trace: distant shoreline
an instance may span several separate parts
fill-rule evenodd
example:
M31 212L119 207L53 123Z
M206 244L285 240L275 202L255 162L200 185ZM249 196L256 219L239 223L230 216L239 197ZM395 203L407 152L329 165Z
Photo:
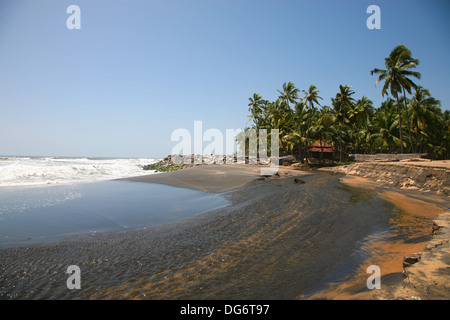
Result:
M261 177L260 169L268 166L263 165L229 164L222 165L203 165L195 166L175 171L134 177L124 178L120 180L125 180L166 184L178 187L189 188L214 193L220 193L233 190L261 182L268 178ZM288 167L279 166L279 176L272 176L271 179L286 177L301 176L309 173L308 172Z

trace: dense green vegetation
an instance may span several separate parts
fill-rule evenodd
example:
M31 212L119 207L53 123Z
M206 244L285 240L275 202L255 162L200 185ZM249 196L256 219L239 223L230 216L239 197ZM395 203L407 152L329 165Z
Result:
M306 90L300 90L291 82L284 83L276 101L268 101L256 92L249 99L249 109L254 129L279 129L280 145L280 155L294 154L302 160L306 157L307 146L315 141L321 141L335 147L335 160L345 161L348 154L363 153L426 153L432 159L448 159L450 154L450 111L442 112L440 102L431 96L431 92L414 82L421 77L419 72L413 70L419 65L419 60L413 58L411 53L405 45L398 45L385 60L385 69L375 68L369 72L373 75L378 75L374 85L384 82L381 93L387 99L376 108L370 98L363 96L358 98L350 85L339 85L339 90L331 100L331 105L321 105L323 98L319 96L319 91L313 84Z
M165 172L178 170L183 169L187 167L189 167L189 165L180 165L168 164L163 161L159 161L159 162L147 165L142 166L143 170L155 170L155 172Z

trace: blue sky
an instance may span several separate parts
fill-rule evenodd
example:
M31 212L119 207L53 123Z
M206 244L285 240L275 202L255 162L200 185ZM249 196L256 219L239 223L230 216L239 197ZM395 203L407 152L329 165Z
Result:
M423 78L417 83L432 91L432 96L442 101L442 110L450 109L450 43L449 0L391 0L387 1L343 0L290 1L286 0L186 0L134 1L98 0L94 1L64 0L1 0L0 5L0 155L91 156L114 157L162 157L168 154L176 143L170 141L171 133L178 128L193 130L193 121L202 120L203 128L236 129L248 125L248 98L256 92L273 101L283 83L291 80L299 89L307 89L312 82L319 89L325 105L334 97L340 84L352 85L356 98L366 95L378 107L382 100L381 85L375 89L375 76L370 76L370 69L384 66L384 59L397 44L405 44L420 61L418 69ZM74 4L81 8L81 30L70 30L66 27L67 7ZM373 4L381 8L381 30L370 30L366 27L367 7Z

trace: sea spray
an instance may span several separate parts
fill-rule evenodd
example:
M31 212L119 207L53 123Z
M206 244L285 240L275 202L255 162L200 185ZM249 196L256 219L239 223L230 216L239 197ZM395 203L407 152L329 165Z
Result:
M0 157L0 187L11 186L42 185L51 184L74 183L99 181L151 174L151 171L146 171L142 169L144 165L157 162L159 159L145 158L88 158L56 157Z

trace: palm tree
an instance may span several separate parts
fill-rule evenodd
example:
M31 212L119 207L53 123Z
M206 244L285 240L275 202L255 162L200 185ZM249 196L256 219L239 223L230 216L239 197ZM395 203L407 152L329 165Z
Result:
M390 98L388 100L384 101L379 109L375 113L373 121L377 129L373 135L375 139L374 143L377 149L379 149L381 152L386 151L391 152L394 145L399 143L399 138L395 135L395 131L398 127L398 116L395 111L395 101Z
M449 159L450 157L450 111L446 109L442 115L442 133L443 131L442 138L442 147L441 158L445 159Z
M308 118L308 111L303 101L299 101L294 105L293 121L294 123L292 132L290 133L292 137L291 139L296 140L298 147L298 155L302 163L304 163L304 158L305 158L303 154L306 149L305 145L306 145L306 137Z
M304 94L303 100L308 108L308 112L309 114L308 118L308 122L306 134L306 139L305 148L306 160L308 163L308 154L307 149L306 149L309 143L309 133L311 125L311 118L314 112L315 112L315 108L314 103L320 105L318 101L318 99L322 99L323 98L318 95L320 92L315 85L311 84L308 90L309 91L301 90Z
M424 151L423 147L427 148L430 144L436 142L431 140L433 131L435 131L441 112L439 107L440 101L432 97L430 91L421 86L417 86L413 96L409 101L409 105L411 113L411 119L413 128L416 138L416 148L422 143L422 152Z
M274 102L269 104L268 122L271 129L278 129L279 131L280 144L281 154L283 154L285 150L288 150L289 142L290 141L286 141L288 133L292 131L293 123L293 110L288 107L285 102L279 99Z
M309 91L302 90L302 91L304 94L305 95L303 99L309 106L312 110L314 107L314 103L315 103L319 105L321 104L318 101L318 99L322 99L323 98L318 95L320 92L315 85L311 84L308 90Z
M374 109L372 105L373 101L364 96L355 103L350 105L350 107L347 111L348 117L348 121L350 125L350 130L349 134L353 136L350 140L353 145L353 149L354 153L364 150L363 153L369 149L368 146L371 135L369 124L372 117L374 113Z
M403 93L403 99L407 125L412 151L415 152L416 150L412 136L410 124L410 118L408 113L406 93L407 92L411 95L411 89L418 86L407 76L412 77L410 76L420 79L422 75L418 72L409 70L415 68L419 65L419 59L413 59L410 50L403 45L399 47L401 47L399 60L403 61L402 62L402 77L400 79L402 87Z
M253 122L254 122L257 128L259 128L263 111L262 104L263 106L263 100L260 94L254 93L252 97L249 98L249 104L248 104L251 115L249 117L253 118Z
M364 96L362 98L357 101L356 102L353 106L353 108L351 111L351 115L349 115L349 119L350 119L354 118L354 122L358 124L358 128L365 126L372 116L374 112L373 103L371 100Z
M339 85L340 91L332 101L333 106L336 112L336 118L340 123L339 141L340 157L340 162L342 162L342 135L344 127L345 122L349 121L347 117L348 110L350 110L355 100L351 97L355 92L351 90L351 86L345 85L346 86Z
M330 133L330 129L333 123L332 111L330 107L328 106L324 106L320 111L318 119L317 119L315 131L318 133L321 149L321 162L323 163L324 161L323 150L326 144L331 138Z
M376 68L370 71L371 75L377 74L379 75L376 81L375 86L381 81L384 80L384 85L382 91L382 96L386 95L389 88L392 97L396 98L399 117L399 119L400 152L403 153L403 146L404 146L402 130L402 121L401 108L399 100L399 95L403 92L405 95L405 90L410 93L412 87L416 87L415 83L408 77L411 76L420 79L420 73L409 70L418 66L419 60L411 58L411 53L405 45L399 45L392 50L389 57L385 58L385 65L386 69L380 69ZM408 128L411 141L412 139L411 132ZM409 121L407 118L407 124L409 129ZM405 103L405 110L407 111Z
M285 82L282 87L284 88L281 90L277 90L280 94L279 98L290 108L290 104L294 104L297 102L298 98L299 91L292 82L288 82L288 83Z

